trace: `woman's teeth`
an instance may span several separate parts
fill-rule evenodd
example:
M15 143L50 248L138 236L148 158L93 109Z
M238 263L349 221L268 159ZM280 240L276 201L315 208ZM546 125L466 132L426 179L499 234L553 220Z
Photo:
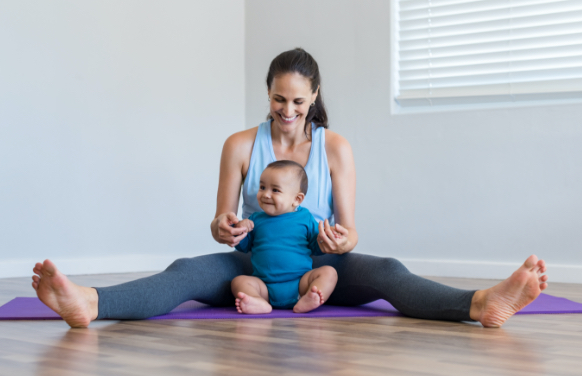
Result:
M298 115L296 115L290 118L287 118L282 115L281 114L282 119L289 122L290 121L294 120Z

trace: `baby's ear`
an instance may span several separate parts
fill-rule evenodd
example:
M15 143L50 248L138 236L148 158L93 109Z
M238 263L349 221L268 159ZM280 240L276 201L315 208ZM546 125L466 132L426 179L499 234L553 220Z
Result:
M301 192L299 192L296 196L294 201L293 206L296 207L300 205L304 199L305 198L305 194Z

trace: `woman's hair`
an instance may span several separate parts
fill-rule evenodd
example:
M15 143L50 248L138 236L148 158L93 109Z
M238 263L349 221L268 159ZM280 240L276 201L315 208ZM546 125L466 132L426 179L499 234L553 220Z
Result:
M278 160L267 165L265 170L270 169L294 169L300 184L300 190L303 194L307 194L308 186L308 178L303 166L302 166L296 162L289 160Z
M307 127L312 121L316 127L328 128L328 120L322 96L321 85L321 80L317 62L311 55L301 48L297 48L282 53L273 59L270 65L266 81L268 89L270 90L274 78L287 73L298 73L311 81L311 91L315 92L319 86L319 92L316 98L314 106L310 106L306 119L305 130L306 137L311 138L307 133ZM268 120L272 119L270 112L267 117Z

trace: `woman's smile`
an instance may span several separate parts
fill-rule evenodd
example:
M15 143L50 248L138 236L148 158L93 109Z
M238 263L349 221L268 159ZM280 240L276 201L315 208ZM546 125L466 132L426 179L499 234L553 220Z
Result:
M287 124L291 124L292 123L297 119L299 115L297 115L297 114L291 117L285 117L284 115L280 114L279 115L280 117L283 122Z

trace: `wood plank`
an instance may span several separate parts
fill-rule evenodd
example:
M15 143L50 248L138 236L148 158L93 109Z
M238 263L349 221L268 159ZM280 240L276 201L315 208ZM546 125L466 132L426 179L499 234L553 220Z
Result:
M32 374L49 375L167 375L191 373L198 375L379 375L492 375L579 375L582 364L582 315L525 315L513 317L502 329L486 329L477 324L422 320L400 317L251 320L167 320L145 321L102 321L93 323L89 329L69 329L63 321L0 321L0 375ZM17 296L35 296L27 278L0 279L0 305ZM75 282L86 285L103 286L140 278L152 273L81 276L71 277ZM493 280L436 278L429 278L459 288L476 289L488 287L498 282ZM550 284L549 293L582 302L582 286L574 284Z

